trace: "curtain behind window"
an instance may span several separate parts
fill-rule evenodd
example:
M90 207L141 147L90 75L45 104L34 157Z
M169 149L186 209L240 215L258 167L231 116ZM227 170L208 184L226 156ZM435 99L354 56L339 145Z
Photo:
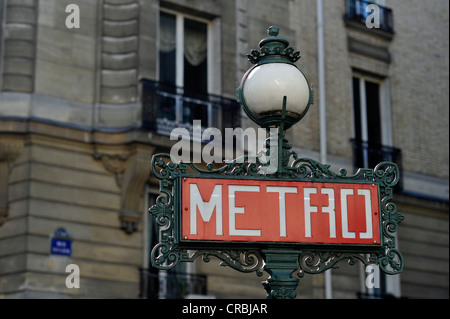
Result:
M186 19L185 27L184 50L184 54L187 61L193 66L197 66L204 62L206 58L207 54L207 43L206 24L188 19Z

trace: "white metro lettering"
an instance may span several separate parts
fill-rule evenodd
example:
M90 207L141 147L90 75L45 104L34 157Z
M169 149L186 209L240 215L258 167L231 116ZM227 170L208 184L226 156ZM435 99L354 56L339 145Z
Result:
M378 187L372 184L368 185L334 183L288 182L278 183L274 181L213 179L201 178L183 178L181 209L182 221L181 228L183 240L255 241L264 242L333 243L380 244Z
M244 214L245 212L244 207L236 207L235 200L235 192L260 192L260 186L234 185L229 185L229 231L230 235L253 236L261 236L261 229L256 230L244 229L236 229L236 214Z
M328 195L328 206L322 206L322 213L329 213L329 238L336 238L336 231L335 210L335 206L334 189L330 188L322 188L320 193ZM314 213L318 211L316 206L311 206L311 194L317 194L317 188L304 188L304 194L305 216L305 237L312 237L311 230L311 213Z
M371 207L372 207L371 201L370 190L366 189L358 189L357 194L364 196L365 208L365 214L366 230L364 233L360 233L359 238L369 239L373 237L372 222L372 211ZM343 238L355 238L356 236L355 232L350 232L348 228L348 209L347 205L348 203L347 196L355 194L354 193L353 189L341 189L341 212L342 222Z
M190 184L191 199L190 202L191 203L190 207L191 211L190 220L190 234L197 234L197 206L204 222L209 222L213 213L215 207L216 209L216 235L223 235L222 228L222 185L215 185L213 192L209 201L204 202L201 195L197 184Z
M285 237L287 236L286 231L286 201L285 197L286 193L297 193L297 188L295 187L285 187L267 186L266 191L269 192L278 192L279 194L279 199L280 231L280 237Z

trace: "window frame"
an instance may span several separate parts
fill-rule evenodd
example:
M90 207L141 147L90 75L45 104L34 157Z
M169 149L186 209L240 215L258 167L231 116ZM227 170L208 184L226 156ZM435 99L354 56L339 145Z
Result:
M204 18L200 18L189 14L174 10L165 8L159 8L157 26L158 24L157 40L156 79L158 82L160 79L160 63L159 59L160 43L160 31L159 33L160 20L159 20L161 12L174 15L176 24L175 29L176 31L175 84L179 94L183 94L184 86L184 20L188 19L200 22L206 24L207 50L207 94L221 95L221 66L220 55L221 49L220 42L220 19L216 18L211 20ZM181 103L177 103L176 110L176 117L175 121L178 123L184 123L183 118L183 107ZM211 127L213 122L213 115L212 104L207 106L207 115L208 119L207 127ZM219 62L217 60L219 56Z
M184 19L188 19L198 21L206 24L207 28L207 93L210 94L220 95L217 84L220 74L217 69L217 65L213 60L213 56L216 56L217 50L215 44L221 41L213 39L218 39L220 36L217 26L220 25L219 19L215 19L211 20L194 16L186 13L165 8L160 8L159 13L162 12L176 16L176 86L182 88L184 85ZM160 72L159 54L157 54L156 73L157 80L159 80L159 70ZM157 52L159 52L160 46L160 34L158 31L157 35ZM158 13L158 30L160 23Z
M361 126L361 140L367 142L368 138L367 111L366 113L367 107L365 87L365 82L371 82L379 85L379 101L380 121L381 143L382 145L392 147L393 145L392 140L391 110L390 99L389 82L389 78L382 78L365 74L360 72L352 72L352 84L353 82L353 77L359 79L360 112L361 116L360 120ZM356 128L354 124L355 116L354 107L354 102L352 98L352 119L353 137L356 137ZM353 93L353 84L352 87L352 97L354 96Z

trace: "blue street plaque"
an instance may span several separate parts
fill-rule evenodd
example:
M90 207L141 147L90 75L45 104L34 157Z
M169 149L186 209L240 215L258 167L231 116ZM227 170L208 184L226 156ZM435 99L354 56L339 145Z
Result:
M68 233L68 232L61 228L57 230L56 230L52 236L51 237L50 253L53 255L70 256L71 256L72 250L72 241Z

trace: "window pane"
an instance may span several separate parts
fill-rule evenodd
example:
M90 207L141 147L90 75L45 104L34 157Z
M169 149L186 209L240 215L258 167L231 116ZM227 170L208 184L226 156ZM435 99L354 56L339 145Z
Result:
M159 60L159 78L160 82L173 86L175 86L176 82L176 16L164 12L160 12L160 33Z
M366 93L367 117L368 143L369 141L369 167L373 167L383 160L383 149L381 143L381 126L380 107L379 84L373 82L365 81Z
M200 94L207 94L207 25L204 23L186 18L184 21L184 84L185 92Z
M361 105L360 79L353 76L352 83L353 81L353 100L354 122L355 139L354 144L354 165L359 168L365 166L364 161L364 147L362 139L362 134L361 111Z
M379 144L381 144L381 129L380 125L381 121L380 116L380 105L379 88L379 84L373 82L365 81L366 88L367 120L369 142Z
M361 126L360 95L360 91L359 78L358 78L353 77L353 98L354 116L355 138L358 142L362 140Z

